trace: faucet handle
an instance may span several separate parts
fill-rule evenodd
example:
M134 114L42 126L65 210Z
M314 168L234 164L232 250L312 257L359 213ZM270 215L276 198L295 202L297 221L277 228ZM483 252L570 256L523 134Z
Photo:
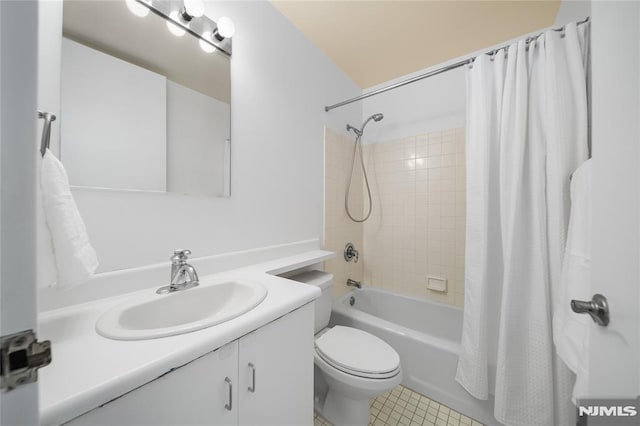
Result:
M191 251L187 249L178 249L174 251L174 255L169 259L174 263L183 263L187 260L189 255L191 255Z

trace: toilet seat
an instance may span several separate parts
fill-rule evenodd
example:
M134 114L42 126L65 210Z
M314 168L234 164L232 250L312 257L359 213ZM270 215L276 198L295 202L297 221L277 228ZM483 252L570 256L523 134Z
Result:
M335 326L318 337L315 342L316 352L320 358L333 367L345 373L363 378L384 379L392 377L398 374L400 370L400 360L396 351L384 341L369 333L355 328L339 326Z

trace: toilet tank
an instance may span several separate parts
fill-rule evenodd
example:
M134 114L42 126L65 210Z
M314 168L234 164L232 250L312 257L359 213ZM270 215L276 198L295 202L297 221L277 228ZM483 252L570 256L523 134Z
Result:
M314 333L316 333L328 326L332 307L332 286L333 276L332 274L314 270L305 272L289 277L289 279L310 285L314 285L320 288L322 293L320 297L314 301L315 320L314 327Z

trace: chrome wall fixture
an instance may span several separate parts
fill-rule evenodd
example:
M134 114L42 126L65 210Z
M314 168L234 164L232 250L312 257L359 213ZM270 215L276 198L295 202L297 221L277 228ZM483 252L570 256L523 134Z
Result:
M357 263L359 259L359 254L354 245L350 242L346 244L344 251L344 257L345 261L349 262L354 261L352 262Z
M50 145L51 123L56 120L56 116L52 113L48 112L37 111L37 115L39 119L43 119L44 121L42 136L41 141L41 146L40 151L42 156L44 156L46 152Z
M169 31L179 36L187 32L198 38L202 49L208 52L218 51L228 56L232 54L232 37L235 31L235 27L232 20L227 17L220 17L217 23L205 15L204 1L198 0L125 0L131 12L138 16L143 17L150 11L166 19Z
M354 280L350 278L348 278L346 284L349 287L355 287L359 289L362 288L361 282L359 281Z

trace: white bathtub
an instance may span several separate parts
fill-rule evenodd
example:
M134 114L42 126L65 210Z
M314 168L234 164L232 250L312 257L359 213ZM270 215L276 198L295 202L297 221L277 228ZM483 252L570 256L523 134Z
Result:
M334 302L331 318L331 325L343 325L358 328L374 334L393 346L400 356L403 370L403 380L402 384L483 423L490 425L497 424L493 414L493 399L486 401L477 400L467 393L454 379L460 347L463 313L461 308L433 302L423 299L406 296L380 289L367 287L349 292ZM355 297L355 304L350 306L350 297Z

